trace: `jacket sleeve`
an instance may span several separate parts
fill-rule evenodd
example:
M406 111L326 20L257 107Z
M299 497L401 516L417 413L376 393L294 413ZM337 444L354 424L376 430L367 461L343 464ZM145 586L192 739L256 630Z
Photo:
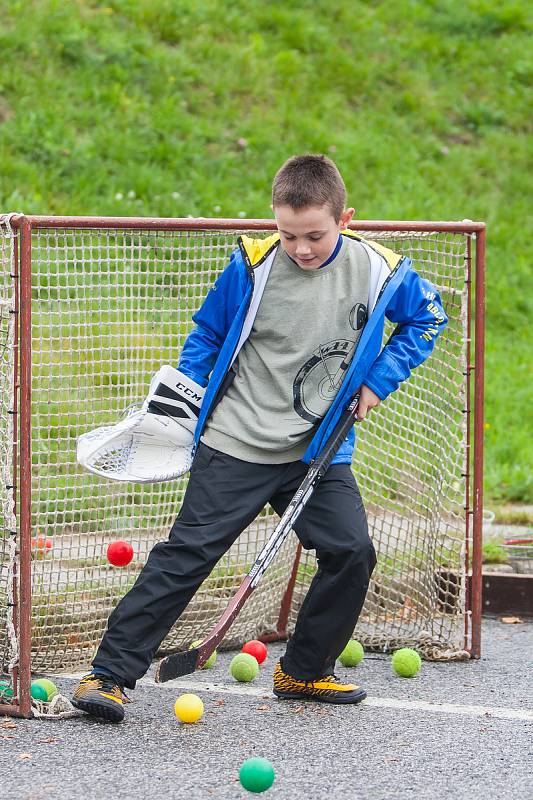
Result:
M202 386L206 386L210 374L246 291L248 281L246 270L238 251L234 251L229 264L218 278L206 296L201 306L192 317L195 326L186 339L179 360L178 369Z
M432 352L436 339L445 327L448 321L437 292L428 281L424 280L414 270L409 269L385 310L385 316L397 325L384 348L374 362L363 382L367 386L382 400L398 388L399 384L410 376L412 369L420 365Z

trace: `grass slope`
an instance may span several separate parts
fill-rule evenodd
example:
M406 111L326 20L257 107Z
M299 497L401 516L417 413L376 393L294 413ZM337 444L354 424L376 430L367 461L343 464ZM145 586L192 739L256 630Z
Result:
M486 482L489 500L533 501L532 415L530 411L528 350L533 291L528 247L531 233L531 78L531 4L509 0L410 0L334 3L328 0L268 2L259 1L117 0L104 3L13 0L3 4L0 26L0 209L39 213L174 216L269 216L269 186L274 172L286 157L298 152L326 152L338 162L359 217L388 219L477 219L488 224L486 447Z

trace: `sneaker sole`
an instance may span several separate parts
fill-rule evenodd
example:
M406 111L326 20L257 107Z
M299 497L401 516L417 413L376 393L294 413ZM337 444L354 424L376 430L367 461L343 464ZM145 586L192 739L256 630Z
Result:
M118 711L117 709L103 705L99 703L85 700L70 700L73 706L96 718L110 722L116 723L121 722L124 718L124 714L123 710Z
M319 702L344 705L345 704L356 704L367 698L367 693L363 691L343 697L342 695L333 696L315 696L297 692L283 692L273 689L273 693L280 699L310 700L314 702Z

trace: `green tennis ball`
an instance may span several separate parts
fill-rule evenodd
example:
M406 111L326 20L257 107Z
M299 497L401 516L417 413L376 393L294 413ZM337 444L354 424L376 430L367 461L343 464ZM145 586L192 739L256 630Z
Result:
M364 658L364 650L362 644L356 640L350 640L340 655L339 659L342 665L346 667L353 667L358 665Z
M255 793L259 793L264 791L271 787L275 778L274 768L270 761L264 758L256 757L247 760L242 764L239 773L240 784L247 790Z
M248 682L253 680L257 675L259 671L259 666L257 660L249 654L245 653L240 653L232 659L230 666L231 675L239 682Z
M215 649L203 666L202 669L207 669L211 668L215 665L217 658L218 653ZM192 649L199 646L203 640L196 640L192 642L189 649Z
M58 693L58 688L51 680L44 678L38 680L33 681L33 685L38 685L44 688L47 693L47 699L49 703Z
M392 667L396 674L402 677L413 677L419 672L422 662L421 658L416 650L409 648L401 648L394 653L391 660Z
M48 693L46 689L42 686L34 682L32 682L30 689L30 693L32 698L39 701L48 702Z
M2 679L0 682L0 699L12 698L14 693L13 688L9 680Z

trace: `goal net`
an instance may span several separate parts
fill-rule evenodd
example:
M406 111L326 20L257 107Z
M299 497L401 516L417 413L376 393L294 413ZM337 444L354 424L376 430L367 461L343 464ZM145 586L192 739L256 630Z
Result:
M154 486L111 482L84 471L76 462L76 437L96 427L115 423L127 407L144 399L151 375L164 363L176 365L194 313L236 246L238 234L265 235L274 227L269 220L157 220L17 217L0 219L0 322L2 353L0 372L0 453L3 524L0 536L0 677L12 685L23 656L34 672L79 669L89 664L114 606L134 582L155 542L166 538L182 500L188 477ZM479 622L472 614L468 575L480 566L472 562L472 465L470 435L476 400L470 386L472 308L471 245L482 225L359 222L353 229L411 258L416 270L439 290L450 322L429 360L359 428L353 468L364 499L378 559L364 608L354 634L368 649L388 650L411 645L428 659L457 659L472 656L472 634ZM314 551L301 551L293 533L236 620L222 645L229 648L251 638L288 636L316 568ZM211 630L274 527L277 515L267 506L220 561L162 644L160 654L187 646ZM130 541L136 554L128 567L116 568L106 560L107 545L117 539ZM0 703L15 703L19 693L15 682L13 699L7 701L0 682ZM28 429L32 432L30 458L24 455Z

